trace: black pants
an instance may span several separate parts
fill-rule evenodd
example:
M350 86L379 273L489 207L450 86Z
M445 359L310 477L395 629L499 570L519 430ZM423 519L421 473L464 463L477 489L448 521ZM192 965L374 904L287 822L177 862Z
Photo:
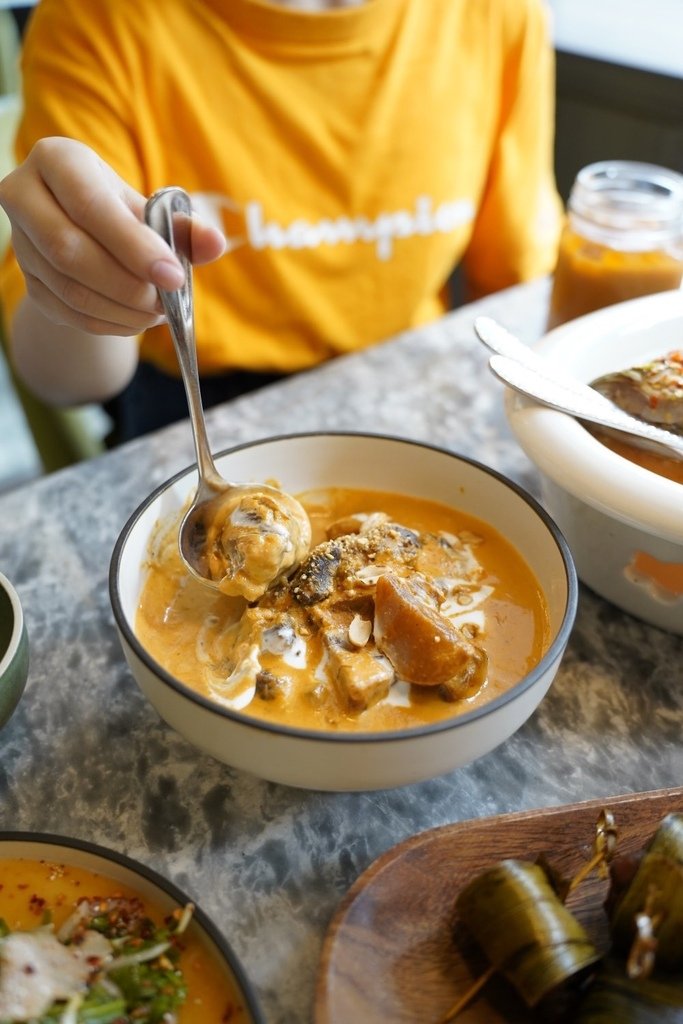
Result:
M141 362L132 380L122 392L103 406L113 422L113 428L106 440L110 448L175 422L188 416L188 407L184 387L181 380L166 374L149 364ZM281 379L280 374L240 371L232 373L202 378L200 384L202 399L205 408L227 401Z

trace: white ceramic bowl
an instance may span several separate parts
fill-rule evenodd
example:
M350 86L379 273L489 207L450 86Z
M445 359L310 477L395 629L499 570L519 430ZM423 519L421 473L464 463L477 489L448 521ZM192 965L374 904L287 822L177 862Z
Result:
M29 666L29 652L28 637L22 607L17 593L13 585L5 575L0 572L0 728L8 722L21 698L27 681Z
M188 469L162 486L138 508L122 531L113 554L110 573L110 597L125 656L140 687L167 722L198 747L226 763L270 780L303 788L344 791L389 788L437 776L485 754L509 737L527 720L545 694L557 670L573 624L577 601L575 573L564 539L538 503L512 483L486 467L441 449L400 439L358 434L310 434L279 437L237 447L217 458L217 466L228 480L262 481L275 477L289 493L329 486L368 488L421 496L458 508L490 523L516 547L533 570L548 601L553 639L545 656L527 676L499 698L470 713L437 724L395 732L371 733L330 733L268 724L208 701L172 677L145 651L135 634L134 625L149 537L157 520L177 510L197 481L194 469Z
M606 448L573 418L508 392L505 403L511 428L524 451L540 470L543 502L569 541L579 577L593 590L621 608L650 623L678 634L683 634L683 486L636 465ZM602 374L644 362L683 345L683 291L678 290L632 300L577 319L551 331L536 345L536 350L569 374L587 383ZM642 571L633 570L634 559L638 560ZM643 565L653 570L642 572Z
M175 885L151 869L124 855L89 842L57 835L29 832L0 831L0 879L3 874L3 861L15 859L34 861L46 861L51 864L87 870L130 888L143 899L168 914L194 901ZM237 1003L234 1007L235 1019L246 1024L264 1024L264 1019L249 981L240 962L229 943L204 912L196 906L187 932L203 946L206 954L214 959L225 979L226 990L233 992Z

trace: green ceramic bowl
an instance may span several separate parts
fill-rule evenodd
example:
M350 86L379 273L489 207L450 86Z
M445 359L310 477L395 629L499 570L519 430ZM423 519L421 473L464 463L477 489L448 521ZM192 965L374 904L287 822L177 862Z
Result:
M22 609L17 593L7 578L0 572L0 729L8 721L15 709L23 692L27 680L29 659L28 648L28 638Z

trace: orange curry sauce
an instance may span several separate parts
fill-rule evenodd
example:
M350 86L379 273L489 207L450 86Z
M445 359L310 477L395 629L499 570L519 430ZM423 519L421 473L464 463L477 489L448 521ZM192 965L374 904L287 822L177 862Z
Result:
M320 688L319 666L323 653L310 642L304 667L287 669L292 685L285 699L263 699L257 694L241 711L265 720L309 729L375 731L419 726L450 718L492 700L519 681L536 665L550 644L550 628L547 606L536 578L518 552L500 534L485 523L439 503L391 493L335 488L296 495L311 517L314 545L326 540L328 526L355 514L386 513L394 523L415 531L476 536L473 551L482 570L481 582L488 592L478 611L485 619L480 641L488 655L488 679L477 694L450 702L439 697L436 686L407 686L409 698L401 703L383 699L360 711L341 706L332 713L313 696ZM139 606L136 624L137 638L158 663L177 678L206 697L216 699L216 689L235 668L230 659L234 628L246 607L244 600L216 594L188 576L177 554L177 521L160 524L152 540L148 571Z
M651 451L636 447L611 435L605 434L594 428L591 432L607 447L624 458L658 475L683 485L683 460L663 456Z

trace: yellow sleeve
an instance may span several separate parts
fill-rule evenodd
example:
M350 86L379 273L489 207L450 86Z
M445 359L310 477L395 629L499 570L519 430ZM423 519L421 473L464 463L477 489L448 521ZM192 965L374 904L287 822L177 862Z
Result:
M136 85L144 58L140 51L144 27L133 20L134 5L127 0L100 0L96 3L84 3L80 0L41 0L31 17L22 50L23 115L17 138L17 158L22 161L37 139L54 134L80 140L94 149L135 187L140 187L142 176L139 149L131 129L136 125ZM144 6L137 17L144 20Z
M465 278L472 297L492 292L550 272L555 264L563 213L554 178L555 76L554 54L549 36L548 13L542 0L512 0L507 5L504 27L506 51L499 85L501 100L498 131L492 152L489 175L464 261Z
M21 59L23 112L16 137L15 154L17 162L23 161L37 140L49 136L63 136L79 140L90 146L130 184L142 191L145 184L145 172L130 126L135 124L135 83L143 57L137 40L142 34L131 18L134 6L127 0L100 0L96 3L83 3L78 0L41 0L33 12L24 40ZM23 276L10 249L0 271L0 297L6 322L10 323L16 308L25 293Z
M4 256L0 272L0 304L5 332L7 332L19 304L26 293L25 280L14 256L13 250L10 246Z

